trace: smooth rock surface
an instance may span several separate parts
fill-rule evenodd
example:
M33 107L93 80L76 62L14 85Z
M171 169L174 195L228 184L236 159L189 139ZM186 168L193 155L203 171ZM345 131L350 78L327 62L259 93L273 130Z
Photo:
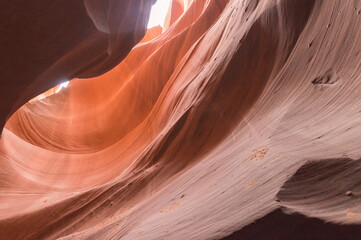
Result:
M356 234L361 235L360 175L361 101L361 1L355 0L173 0L164 29L154 28L145 33L152 1L142 0L122 1L118 0L46 1L27 2L15 0L8 3L0 3L0 29L3 37L0 41L0 119L5 125L0 142L0 239L217 239L243 236L244 239L287 239L291 236L321 239L319 234L304 233L318 226L320 230L350 239ZM57 84L70 79L69 86L56 93ZM285 222L293 223L294 228L282 234ZM263 231L265 235L254 234Z

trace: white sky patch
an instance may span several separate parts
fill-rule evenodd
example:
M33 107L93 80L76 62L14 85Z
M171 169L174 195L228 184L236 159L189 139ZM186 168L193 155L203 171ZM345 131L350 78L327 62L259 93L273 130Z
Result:
M157 2L153 5L151 10L150 17L148 24L148 29L159 25L162 27L163 27L164 23L170 4L170 2L173 0L157 0ZM68 86L69 82L70 81L66 81L66 82L61 83L59 87L57 88L56 93L57 93Z
M151 10L150 17L148 24L148 29L156 26L159 25L163 27L164 22L169 8L170 2L172 0L157 0L157 1L153 6Z
M68 86L69 82L70 81L66 81L66 82L61 83L57 90L56 91L57 94L62 88L66 88Z

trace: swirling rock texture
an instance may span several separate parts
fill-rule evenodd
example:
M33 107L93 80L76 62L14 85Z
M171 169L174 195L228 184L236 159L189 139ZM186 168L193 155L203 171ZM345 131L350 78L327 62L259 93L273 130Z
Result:
M163 29L156 27L145 32L153 0L15 1L0 2L0 92L0 122L3 127L0 145L0 239L222 239L359 239L361 232L361 169L359 140L361 136L361 86L361 0L173 0ZM68 87L56 93L55 85L71 79Z

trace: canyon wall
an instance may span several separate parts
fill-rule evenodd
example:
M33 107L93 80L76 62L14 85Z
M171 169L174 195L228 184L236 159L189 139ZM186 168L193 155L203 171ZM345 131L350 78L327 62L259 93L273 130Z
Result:
M285 230L285 222L311 227L314 223L326 232L347 224L348 228L342 228L344 239L352 239L361 232L360 178L361 92L361 1L353 0L174 0L168 13L164 30L156 27L145 32L153 1L144 0L126 1L49 1L24 2L16 0L6 4L0 3L0 28L5 38L0 39L0 108L0 122L3 127L0 145L0 239L220 239L227 236L231 239L289 239L291 235L302 236L304 230L297 229L282 238L279 233ZM69 80L69 86L56 93L56 85ZM280 222L269 226L270 221Z

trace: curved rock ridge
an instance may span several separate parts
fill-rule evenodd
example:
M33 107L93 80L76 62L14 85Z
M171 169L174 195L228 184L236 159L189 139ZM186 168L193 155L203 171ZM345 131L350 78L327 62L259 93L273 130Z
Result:
M285 183L276 197L282 206L292 211L296 211L312 217L317 217L330 222L343 223L356 223L360 224L361 204L360 200L361 192L361 160L344 159L327 159L320 161L313 161L305 164Z
M94 152L113 144L132 130L149 114L165 85L182 58L199 38L209 27L213 22L206 21L205 16L199 16L204 10L216 20L226 1L221 5L210 4L199 0L186 14L186 18L160 37L146 44L141 44L133 50L123 62L106 74L96 78L79 81L78 79L73 80L70 86L59 94L25 106L16 113L6 127L12 132L31 143L44 148L57 151L80 152ZM158 69L160 74L148 74L150 72ZM52 137L49 133L49 128L57 134ZM160 58L168 60L163 64L159 64ZM178 58L169 57L176 54ZM72 124L68 124L70 118Z
M7 37L0 40L1 58L1 118L4 124L8 117L0 142L0 239L202 239L241 238L288 239L292 236L320 239L320 234L311 234L315 226L326 233L334 233L333 237L361 234L359 226L361 220L359 199L360 171L359 161L361 153L359 142L361 135L360 81L361 77L361 1L321 0L214 0L172 1L164 29L156 28L145 31L152 1L85 0L71 3L41 1L25 4L15 0L5 9L0 6L1 29ZM68 86L57 93L54 87L64 80L71 80ZM294 225L285 231L282 226L286 222ZM281 224L269 225L270 219ZM256 235L264 230L265 235Z
M261 239L276 240L287 240L291 239L296 240L312 239L323 240L335 239L358 240L361 229L360 225L353 224L347 225L342 225L325 222L316 218L308 218L300 214L296 213L290 215L278 209L257 220L253 223L225 238L222 240L240 240L238 239L247 240Z
M134 45L144 36L151 6L155 0L141 0L129 1L107 0L103 1L91 0L64 2L60 0L51 1L41 0L34 3L24 3L20 1L2 2L0 6L0 16L2 36L6 36L0 41L1 61L1 97L0 128L2 129L7 119L21 106L32 98L62 82L69 80L75 77L94 77L106 72L117 65L129 52ZM134 19L134 15L140 16Z

